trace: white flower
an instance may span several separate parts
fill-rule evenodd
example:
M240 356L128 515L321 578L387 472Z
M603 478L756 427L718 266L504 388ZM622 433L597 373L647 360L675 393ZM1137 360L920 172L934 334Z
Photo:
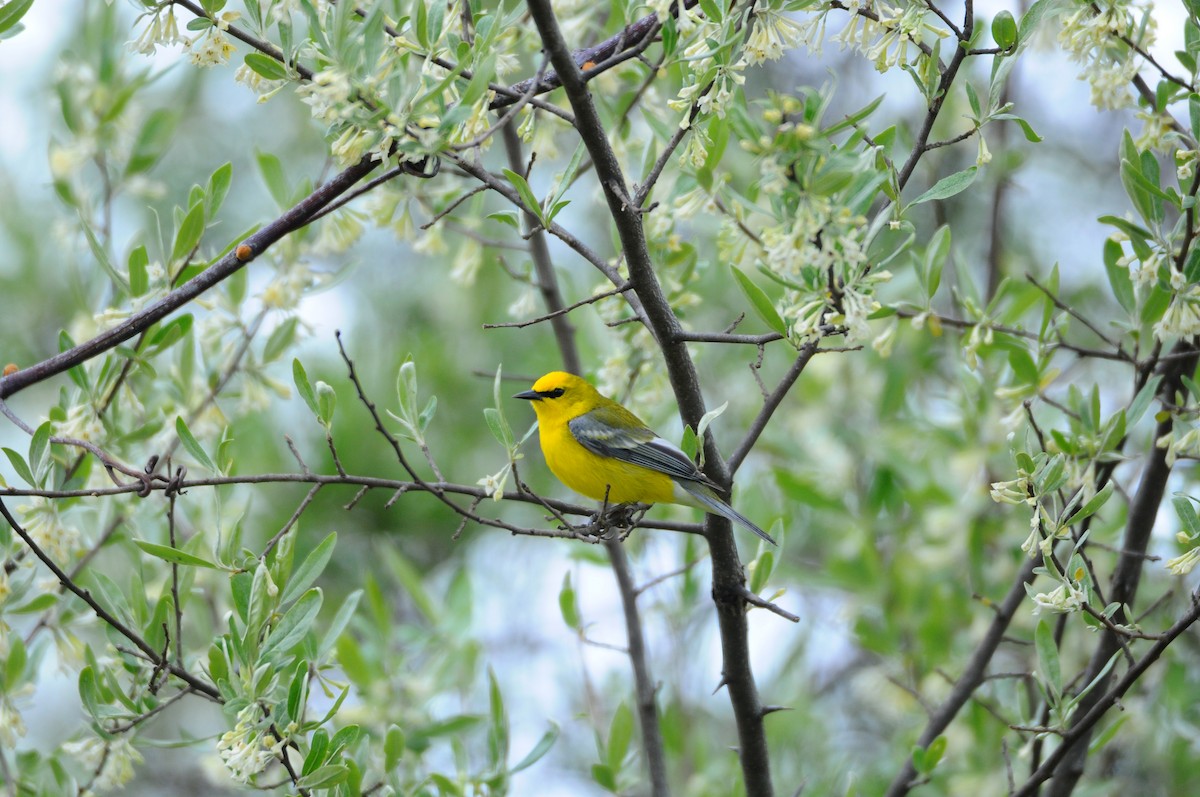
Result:
M9 695L0 693L0 743L7 749L11 750L15 748L16 740L25 735L26 730L21 713L13 704Z
M84 548L78 530L64 524L60 516L58 504L41 497L34 497L31 504L19 506L18 510L23 516L26 531L42 550L62 567ZM34 559L26 556L25 562L32 566Z
M1192 548L1192 549L1177 557L1172 558L1166 562L1166 568L1173 575L1187 575L1200 561L1200 548Z
M192 41L189 59L193 65L203 68L226 64L236 48L225 34L214 28L210 28L207 34Z
M121 735L105 741L93 735L81 740L67 743L62 746L63 751L75 758L84 769L96 773L91 789L95 792L108 791L122 787L133 778L135 765L144 761L142 754L132 745L127 737Z
M1082 4L1064 23L1058 38L1071 59L1083 66L1079 77L1088 81L1091 87L1092 103L1098 107L1116 110L1132 105L1133 99L1129 86L1138 71L1139 63L1135 53L1120 37L1124 37L1138 44L1144 51L1154 43L1156 23L1150 13L1150 6L1140 7L1123 0L1114 0L1101 8L1091 4Z
M743 60L748 65L757 65L769 60L777 60L782 57L785 50L793 48L803 41L805 29L802 25L779 12L772 9L755 10L753 27L744 49Z
M1031 506L1035 504L1035 500L1030 494L1030 486L1028 478L1023 475L1017 479L1001 482L992 483L990 493L992 500L998 503L1017 505L1027 504Z
M278 756L284 742L276 739L260 725L262 718L261 708L253 702L239 712L234 730L224 732L217 742L217 750L232 778L243 783L249 783L251 778L262 771Z
M133 51L146 55L153 55L159 45L172 45L184 42L185 38L180 35L174 11L174 5L167 5L152 16L150 21L136 40L128 45Z
M1056 613L1070 613L1080 610L1087 599L1086 592L1078 586L1077 582L1060 584L1055 590L1048 593L1037 593L1033 598L1035 603L1034 614L1040 614L1044 609Z
M317 120L332 124L348 117L352 112L350 101L352 89L348 74L336 68L330 68L317 73L312 80L297 87L297 93L303 102L310 106L312 116Z
M494 501L498 502L503 499L504 491L508 477L511 471L511 463L505 465L502 469L495 474L485 476L477 481L476 484L484 487L484 491L492 497Z
M536 293L532 287L526 287L520 293L515 301L508 306L508 315L513 318L525 318L531 315L537 308Z
M1170 304L1160 320L1155 324L1153 330L1156 337L1160 340L1177 337L1185 338L1200 334L1200 285L1192 285L1175 293Z

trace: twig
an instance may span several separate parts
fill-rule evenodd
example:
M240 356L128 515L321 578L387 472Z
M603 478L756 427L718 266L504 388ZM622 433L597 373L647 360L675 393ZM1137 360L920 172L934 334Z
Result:
M0 497L0 514L34 554L51 572L63 587L85 602L101 620L134 644L145 657L157 667L161 667L183 681L195 691L216 702L222 702L220 695L214 686L198 678L181 667L167 661L148 644L146 640L101 606L88 591L78 586L40 547L10 513Z
M566 314L580 307L632 290L632 286L627 282L622 285L612 289L589 297L562 308L535 318L517 322L486 323L481 326L485 329L514 328L523 328L549 320Z
M743 438L729 457L728 464L731 473L736 473L766 427L774 413L793 386L813 356L818 350L818 340L812 340L803 345L792 365L771 394L765 399L764 404Z

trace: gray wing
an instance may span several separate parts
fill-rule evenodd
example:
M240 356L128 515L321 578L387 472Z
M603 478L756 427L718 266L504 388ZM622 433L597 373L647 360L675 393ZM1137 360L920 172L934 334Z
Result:
M675 445L660 437L624 408L616 406L602 407L570 420L568 425L573 437L588 450L598 455L613 458L663 473L674 478L707 483L707 479L700 473L691 459Z

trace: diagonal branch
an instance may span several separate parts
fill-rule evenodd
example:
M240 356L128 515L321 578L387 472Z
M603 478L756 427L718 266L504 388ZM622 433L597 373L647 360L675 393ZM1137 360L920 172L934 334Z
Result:
M58 375L105 352L134 337L232 275L283 237L305 226L316 213L349 189L379 164L371 155L346 169L318 188L292 208L247 238L223 257L189 281L114 327L81 344L41 362L0 379L0 399L6 398L28 387Z
M63 587L85 602L103 622L134 644L142 654L158 668L169 672L184 682L196 692L216 702L223 702L219 692L215 687L194 675L182 667L169 661L157 651L141 636L132 630L98 603L87 590L81 587L46 554L12 515L0 498L0 515L33 553L51 572Z

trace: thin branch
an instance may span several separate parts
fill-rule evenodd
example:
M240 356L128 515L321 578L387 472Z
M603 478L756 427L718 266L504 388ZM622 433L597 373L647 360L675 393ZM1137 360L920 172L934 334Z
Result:
M87 604L100 620L134 644L143 655L157 667L168 671L199 693L216 702L222 702L219 692L214 686L200 679L181 667L164 659L162 655L148 644L146 640L109 612L94 599L88 591L78 586L40 547L10 513L0 497L0 514L31 551L51 572L62 586Z
M636 705L643 737L644 757L649 771L651 795L655 797L665 797L670 793L667 776L667 760L659 723L655 684L649 670L641 621L637 606L637 591L622 543L614 537L604 541L621 596L627 635L628 653L633 667L636 692Z
M581 49L569 55L577 69L590 65L585 74L585 81L643 52L653 40L661 25L656 14L651 14L630 24L614 35L594 46ZM509 87L503 95L496 98L489 104L489 109L496 110L512 104L533 87L536 94L546 93L561 86L563 82L557 71L551 71L537 78L532 78ZM685 0L684 7L691 8L699 0Z
M566 314L580 307L632 290L632 286L627 282L625 284L604 292L596 294L567 306L534 318L518 322L484 323L481 328L487 329L510 328L523 328L543 322Z
M1012 793L1012 797L1035 797L1039 792L1040 785L1053 776L1058 780L1057 771L1072 752L1080 746L1086 747L1086 741L1095 726L1163 653L1171 643L1200 619L1200 596L1193 592L1191 608L1171 626L1141 659L1108 691L1101 696L1084 712L1077 715L1077 719L1069 731L1063 733L1060 743L1021 787Z
M523 212L524 224L529 233L530 254L537 277L537 286L545 306L551 312L543 318L550 321L565 371L578 374L583 370L575 339L575 327L566 316L567 311L559 286L544 229L530 208ZM503 138L510 169L520 174L526 170L521 141L515 124L509 123L503 127Z
M729 457L728 464L731 474L735 474L765 429L770 420L813 356L818 350L818 340L812 340L803 345L792 365L771 394L765 399L764 404L743 438Z

